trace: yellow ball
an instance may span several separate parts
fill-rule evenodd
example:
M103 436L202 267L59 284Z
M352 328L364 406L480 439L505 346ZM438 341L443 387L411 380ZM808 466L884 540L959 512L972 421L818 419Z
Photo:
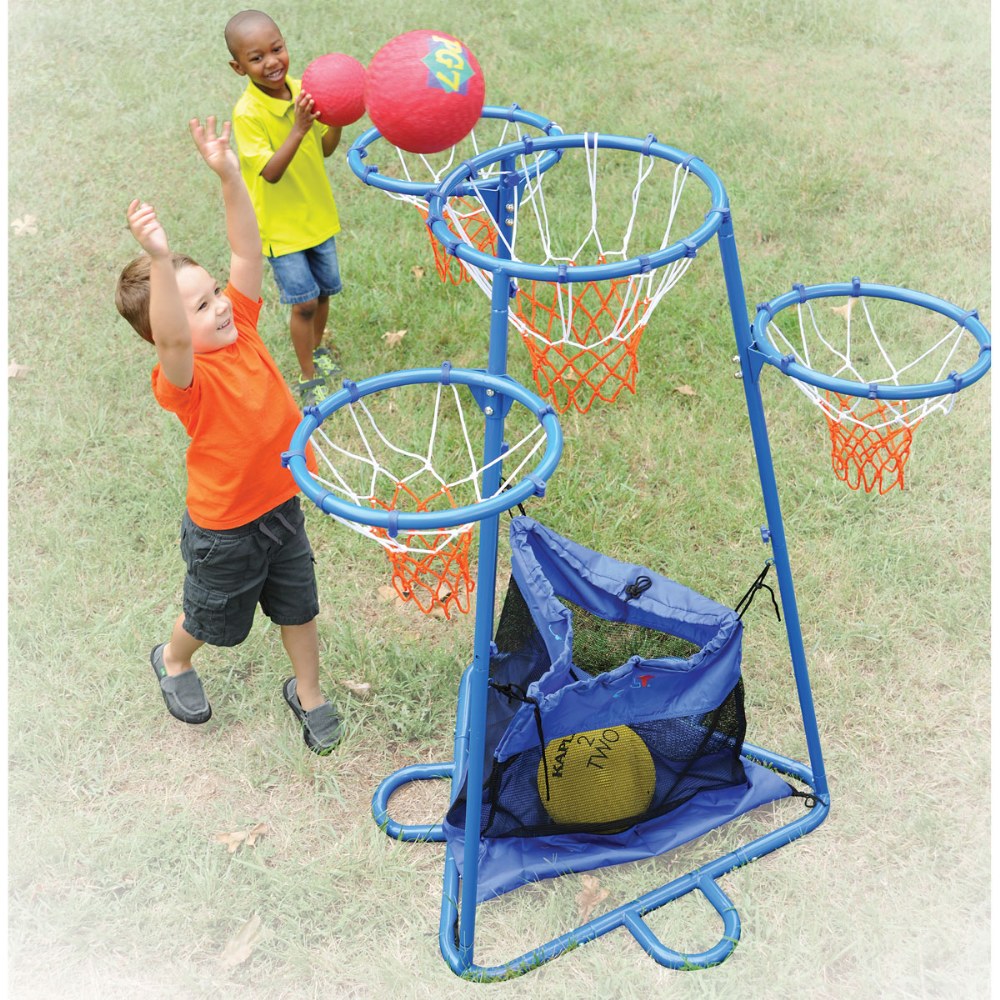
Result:
M573 734L549 741L537 772L537 782L540 799L549 816L557 823L565 825L610 823L640 815L649 808L655 789L655 766L647 746L638 734L628 726L616 726ZM548 779L546 783L546 762L548 766Z

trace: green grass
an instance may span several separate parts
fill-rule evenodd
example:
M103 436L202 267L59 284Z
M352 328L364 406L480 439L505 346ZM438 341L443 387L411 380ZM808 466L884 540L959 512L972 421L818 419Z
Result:
M9 381L8 528L9 994L20 999L486 997L986 997L989 979L989 379L917 429L906 491L880 498L853 493L832 477L825 423L794 387L768 368L761 380L834 808L815 833L721 879L741 916L744 936L732 959L708 973L667 973L619 931L504 985L464 984L441 961L437 940L443 846L392 843L370 820L370 796L381 777L408 763L450 759L457 681L471 654L472 617L441 621L379 598L389 565L373 544L310 511L321 593L322 679L348 720L344 747L328 760L307 754L279 692L288 671L277 630L261 617L242 647L205 650L199 663L216 715L204 729L188 729L165 714L145 659L177 614L183 570L176 545L184 492L184 430L150 397L151 352L113 311L114 279L135 250L123 220L130 197L156 204L174 244L223 277L227 259L216 180L199 162L185 125L192 115L227 115L243 84L227 68L221 28L237 7L178 0L129 4L18 0L9 15L8 360L28 368ZM861 279L906 285L976 309L990 326L988 7L984 0L813 4L810 0L591 4L448 5L427 0L325 5L286 0L269 8L288 38L294 73L323 51L346 51L365 62L395 33L430 26L462 37L483 65L490 104L518 103L574 131L648 135L700 156L727 185L749 305L805 283ZM657 571L732 605L768 556L757 529L764 520L718 254L711 244L659 308L639 348L639 394L562 420L567 449L545 495L528 512L584 545ZM490 304L477 288L440 285L416 211L358 182L341 155L368 122L361 120L328 165L345 229L338 239L346 288L330 312L346 375L357 378L415 365L484 365ZM745 673L749 740L801 760L806 753L784 631L761 597L746 616ZM480 908L476 963L504 963L577 926L578 875L512 893ZM616 907L798 813L786 802L663 857L595 873ZM719 939L720 921L696 893L646 918L669 946L699 952ZM402 790L392 813L405 822L434 822L447 808L447 784L427 781ZM295 371L284 311L268 278L261 331L285 374ZM229 968L218 957L254 913L264 928L249 960ZM257 844L229 854L214 834L247 830L267 824ZM526 351L511 337L510 372L530 385ZM34 215L37 233L17 235L9 223ZM369 697L353 695L344 682L371 684ZM408 329L394 349L381 334Z

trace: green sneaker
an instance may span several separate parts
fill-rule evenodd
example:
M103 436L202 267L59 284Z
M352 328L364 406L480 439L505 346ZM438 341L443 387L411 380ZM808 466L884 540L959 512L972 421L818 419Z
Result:
M300 376L295 388L303 409L309 406L317 404L331 392L324 378L305 379Z
M341 370L330 350L325 347L319 347L313 353L313 360L315 368L318 374L328 380L339 374Z

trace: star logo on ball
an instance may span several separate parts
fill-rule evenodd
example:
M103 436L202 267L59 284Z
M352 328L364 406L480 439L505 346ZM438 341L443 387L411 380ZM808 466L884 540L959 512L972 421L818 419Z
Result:
M421 60L429 70L428 86L437 87L451 93L465 94L468 81L476 74L463 48L455 39L439 37L431 37L429 53Z

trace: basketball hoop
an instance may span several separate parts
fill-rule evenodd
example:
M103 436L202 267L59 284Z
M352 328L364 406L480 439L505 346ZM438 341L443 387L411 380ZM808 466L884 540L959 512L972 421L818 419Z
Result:
M524 125L540 135L562 134L559 127L541 116L525 111L514 104L509 107L484 106L478 123L466 139L441 153L430 155L410 154L385 142L396 162L389 162L396 175L382 173L379 166L365 163L372 145L383 137L377 128L369 129L356 140L348 153L348 161L355 174L367 184L385 191L390 197L412 204L427 223L427 198L441 180L461 162L484 151L509 142L518 137L517 126ZM497 228L486 204L473 194L459 191L453 197L447 222L456 238L465 239L482 252L495 255L497 251ZM437 272L442 282L458 286L473 279L462 261L448 254L428 230ZM483 178L483 188L499 184L500 167L496 165ZM557 153L550 153L539 168L546 170L558 161Z
M448 253L461 259L471 277L489 295L496 272L519 280L508 315L530 353L536 390L560 412L586 412L595 401L613 402L625 388L634 394L638 369L637 348L655 308L687 271L698 251L718 230L729 207L721 182L701 160L655 141L654 135L641 139L587 133L523 139L472 158L444 179L429 200L429 226ZM479 194L481 175L495 185L491 171L502 161L515 164L519 196L505 202L505 227L499 227L499 254L488 254L455 226L451 199L459 192ZM700 206L683 194L691 176L707 187L710 198ZM561 156L559 171L542 170L543 158L556 152ZM676 240L674 230L693 226L690 236ZM566 157L568 150L582 151L582 156ZM635 254L636 245L649 252Z
M930 413L949 413L958 393L978 381L991 367L991 338L975 311L967 312L939 298L895 286L864 284L856 277L850 283L810 286L795 285L791 292L758 306L751 349L792 379L795 385L823 412L830 434L834 474L851 488L884 494L896 487L902 489L915 429ZM813 307L816 300L840 300L840 304L821 312ZM778 323L778 314L794 305L795 322ZM904 350L911 361L895 363L889 354ZM918 308L891 309L891 302ZM956 371L959 364L969 365L963 373Z
M282 460L308 498L327 514L383 547L392 565L392 584L399 597L425 612L468 613L473 586L469 571L469 552L474 523L509 509L535 495L541 495L561 453L561 430L552 408L508 377L443 365L439 368L417 369L379 375L356 384L346 379L342 389L307 410ZM472 422L476 413L486 420L502 415L517 436L494 461L481 465L472 444ZM501 488L485 497L481 485L486 469L503 464ZM312 444L320 469L310 474L303 455L307 441ZM545 447L534 471L525 473L528 463Z

